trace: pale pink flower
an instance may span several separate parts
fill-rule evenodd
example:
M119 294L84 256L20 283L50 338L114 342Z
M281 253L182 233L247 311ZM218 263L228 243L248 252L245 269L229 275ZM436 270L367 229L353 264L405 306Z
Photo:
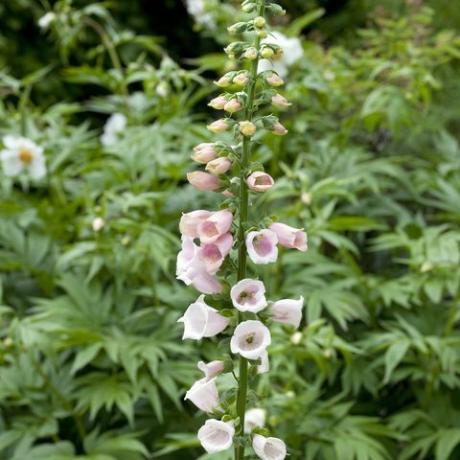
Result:
M253 408L246 411L245 416L244 430L245 434L249 434L256 428L264 428L266 421L266 410L261 408Z
M226 103L224 107L223 107L226 112L233 113L237 112L242 109L242 104L235 98L233 98L227 102Z
M218 294L222 292L223 286L216 277L208 273L204 270L195 272L191 279L191 284L195 289L204 294L208 294L210 295L214 294Z
M269 358L267 350L261 355L260 359L260 363L257 367L257 374L263 374L269 372L270 368Z
M272 177L268 174L260 171L256 171L251 174L247 177L246 182L250 190L257 192L264 192L269 189L274 185L274 181Z
M280 109L285 109L292 105L285 97L280 94L274 94L276 95L272 96L271 101L272 105Z
M231 228L233 217L232 213L227 210L221 210L211 214L208 218L199 223L197 227L197 234L200 239L201 243L211 243L215 241L224 234L228 232Z
M201 246L198 253L199 257L203 262L206 272L212 275L215 275L221 266L232 247L233 243L233 238L230 233L226 233L213 243L206 243Z
M308 249L307 240L307 235L303 229L299 229L291 227L285 224L276 222L270 225L269 229L277 234L279 242L284 247L297 249L300 251L304 252Z
M212 143L202 143L193 148L194 152L192 156L193 160L201 164L206 164L210 161L215 159L218 155L215 149L215 145Z
M225 75L221 77L214 83L218 86L222 88L224 88L228 87L231 83L231 79L226 75Z
M212 99L207 105L217 110L222 110L227 103L227 98L226 100L225 96L219 96L217 97Z
M272 133L279 136L283 136L287 134L288 132L288 130L279 122L277 122L273 124L271 130Z
M247 359L256 360L260 358L271 342L271 337L269 329L261 322L256 320L248 320L240 323L235 329L230 344L231 352L235 354L239 354Z
M196 171L187 173L187 179L192 186L201 191L213 191L217 190L220 186L220 181L216 176L200 171Z
M192 386L187 392L184 399L189 400L199 409L205 412L209 413L214 411L220 404L218 392L215 381L215 378L209 379L204 378L195 382Z
M205 337L214 337L223 331L229 325L229 319L219 314L218 311L206 304L204 300L204 295L200 295L198 299L188 307L185 313L178 321L184 323L184 328L183 339L188 339L199 340Z
M225 157L220 157L208 162L208 163L205 169L209 172L214 175L218 175L225 174L231 168L232 164L231 160L229 158Z
M235 433L233 423L229 422L223 422L215 419L211 419L206 421L204 425L198 430L198 438L203 448L210 454L220 452L229 449L233 443L233 437Z
M263 230L249 232L246 237L246 245L249 257L256 264L266 264L276 262L278 255L278 250L277 246L278 240L277 234L267 228Z
M277 438L270 437L266 437L256 434L253 438L253 448L257 456L262 460L284 460L287 454L286 444L281 440Z
M215 121L208 125L207 126L208 130L209 130L214 133L221 133L226 131L229 127L229 125L226 119L220 119Z
M248 83L249 79L249 75L248 72L244 72L240 73L233 78L233 83L239 86L244 86Z
M284 83L283 79L278 75L276 73L272 73L265 77L267 83L271 86L274 87L278 87L283 85Z
M277 322L290 325L298 329L302 316L302 312L303 308L304 298L301 296L298 300L292 299L285 299L274 302L271 306L270 309L272 315L272 319Z
M212 213L206 210L197 210L191 212L182 214L179 225L180 233L183 235L195 238L198 236L197 229L198 224L204 220L212 215Z
M223 361L216 360L208 363L202 362L204 361L199 361L197 365L198 369L203 372L206 380L210 380L216 377L224 371L225 366Z
M230 293L234 307L243 312L247 312L256 313L264 309L267 305L267 301L265 297L265 287L262 281L251 279L243 279L233 286Z

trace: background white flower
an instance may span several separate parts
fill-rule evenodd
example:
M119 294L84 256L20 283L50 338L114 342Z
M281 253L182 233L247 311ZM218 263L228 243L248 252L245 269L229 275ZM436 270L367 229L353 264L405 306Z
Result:
M100 139L102 144L105 146L109 146L115 144L119 138L119 134L125 129L127 124L127 120L126 116L121 113L115 113L110 116L105 125Z
M15 177L25 170L31 178L37 180L43 178L46 174L46 165L42 147L39 146L29 139L19 136L7 135L3 137L4 148L0 153L0 160L4 174L10 177Z
M215 22L213 18L212 14L206 11L206 5L204 0L186 0L185 2L188 13L193 17L196 23L204 27L211 29L215 29Z

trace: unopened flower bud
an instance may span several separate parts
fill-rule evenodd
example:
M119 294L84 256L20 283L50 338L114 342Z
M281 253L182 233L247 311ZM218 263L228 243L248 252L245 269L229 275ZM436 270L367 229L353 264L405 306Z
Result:
M226 88L226 87L230 86L231 82L231 78L230 78L226 75L225 75L215 82L216 85L222 88Z
M283 136L287 134L288 132L288 130L279 122L277 122L273 124L271 131L274 134L279 136Z
M207 129L214 133L221 133L226 131L229 127L229 126L228 122L224 119L220 119L215 121L208 125L207 124Z
M222 110L227 102L227 99L223 96L219 96L217 97L212 99L207 105L217 110Z
M230 113L234 113L240 110L241 110L242 106L238 99L234 98L225 103L224 110Z
M243 12L248 13L252 12L256 6L256 4L254 3L247 3L242 6L242 8Z
M187 173L187 179L192 186L201 191L213 191L218 189L220 185L219 180L216 176L200 171L195 171L193 172Z
M280 94L275 94L277 95L272 96L271 101L272 105L276 107L276 108L283 109L287 108L291 105L285 97Z
M254 26L258 28L262 28L266 25L266 21L264 17L260 16L259 16L254 19Z
M242 87L246 85L248 83L249 79L248 73L247 72L243 72L241 73L240 73L233 78L233 83L237 85Z
M241 133L245 136L249 137L254 135L256 131L256 127L253 122L247 121L241 121L239 124L239 128Z
M198 163L202 164L206 164L213 160L217 157L217 153L214 147L214 143L202 143L193 148L194 152L191 158Z
M243 57L249 60L253 60L257 59L258 55L258 52L256 48L254 47L248 47L243 54Z
M266 77L266 81L270 86L274 87L278 87L283 85L284 83L283 79L278 75L276 73L272 73Z
M92 222L92 227L93 231L98 232L105 226L105 221L104 219L100 217L96 217Z
M207 171L214 175L219 175L224 174L231 168L232 164L232 163L229 158L225 157L219 157L207 163L206 169Z
M266 38L268 34L267 34L266 30L261 29L257 31L257 36L261 38Z
M273 57L275 53L271 47L265 46L267 47L263 47L261 51L261 56L266 59L269 59Z
M294 345L298 345L302 340L303 336L301 332L298 331L293 334L292 335L290 339L291 341Z

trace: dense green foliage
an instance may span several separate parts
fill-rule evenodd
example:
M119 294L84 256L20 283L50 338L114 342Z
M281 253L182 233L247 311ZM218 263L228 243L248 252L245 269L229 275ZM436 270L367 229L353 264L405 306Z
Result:
M210 138L203 125L211 116L205 107L214 73L228 64L219 50L236 12L230 2L209 1L217 26L187 31L191 41L205 36L203 57L174 47L175 61L168 56L167 41L141 17L139 2L113 2L115 19L103 3L53 1L57 18L41 33L35 23L45 13L41 5L25 0L14 0L0 6L0 66L0 134L23 134L44 147L49 174L40 182L0 177L0 458L7 460L139 460L156 455L166 459L226 459L226 455L203 456L194 433L203 421L181 398L199 373L194 364L201 358L212 359L216 352L214 345L182 343L177 319L196 293L174 280L175 258L179 245L177 222L181 212L211 205L213 197L193 190L184 180L192 146ZM269 422L289 445L292 460L454 460L460 457L460 129L459 37L448 30L459 19L444 1L432 2L436 9L425 7L422 1L384 2L376 9L368 2L351 1L336 14L325 14L325 2L284 1L292 17L279 27L286 35L301 36L305 55L290 69L286 95L293 105L282 117L291 134L282 140L269 135L257 155L267 171L280 179L275 187L261 197L257 207L309 232L309 252L283 254L275 268L266 268L263 278L272 298L305 295L305 320L299 334L281 326L273 331L272 371L259 379L256 389L270 415ZM129 124L113 145L102 147L99 138L104 120L115 111L126 114ZM39 40L18 49L26 29ZM96 218L103 218L103 226L93 228Z

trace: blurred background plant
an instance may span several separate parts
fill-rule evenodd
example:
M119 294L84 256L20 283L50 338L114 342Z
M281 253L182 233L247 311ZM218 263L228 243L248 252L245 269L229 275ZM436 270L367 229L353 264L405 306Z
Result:
M234 3L215 0L102 2L11 0L0 5L0 135L24 135L44 150L48 175L41 180L1 175L0 188L0 458L7 460L114 460L206 458L198 447L194 431L203 422L181 397L198 375L194 363L200 358L213 359L213 345L178 346L177 316L194 296L174 278L174 260L179 244L176 225L180 212L210 205L209 199L183 182L192 146L209 138L202 123L211 117L206 104L215 72L232 66L220 51L237 11ZM314 460L454 460L460 457L460 271L460 135L459 35L460 10L450 1L285 0L286 15L276 27L286 50L287 96L294 104L282 117L291 134L286 139L268 138L258 153L267 172L282 179L257 205L295 226L306 227L311 245L307 254L283 254L277 266L263 274L272 299L302 293L306 300L305 322L298 334L280 326L274 335L272 373L260 379L257 391L265 397L268 421L291 448L291 458ZM275 336L291 334L289 347Z

